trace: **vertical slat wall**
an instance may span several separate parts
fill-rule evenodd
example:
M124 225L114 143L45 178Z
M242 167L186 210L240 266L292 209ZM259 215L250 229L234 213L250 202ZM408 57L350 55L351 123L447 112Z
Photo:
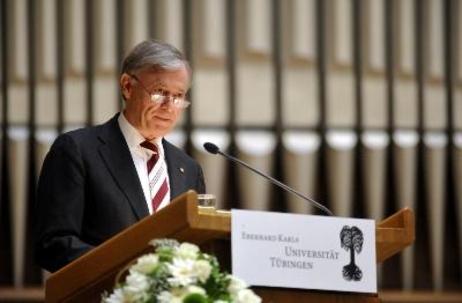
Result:
M221 208L236 207L317 214L308 203L281 191L259 177L222 159L204 152L201 144L211 140L231 154L272 175L330 207L338 215L380 219L403 207L412 207L417 212L417 237L415 245L380 271L380 285L385 288L420 289L461 289L462 223L462 164L462 4L456 0L284 0L95 0L38 0L0 0L1 100L0 173L0 286L16 287L41 285L42 273L33 262L33 210L36 181L44 156L58 133L78 127L103 123L124 106L117 88L122 57L136 43L149 37L165 40L183 50L193 66L194 76L189 97L193 105L185 114L170 139L195 156L204 167L209 192L217 194Z
M9 7L7 1L1 0L1 11L1 56L1 92L2 128L0 140L1 140L1 161L0 174L1 178L0 183L1 188L0 193L0 251L1 256L0 261L0 280L3 285L11 285L13 282L13 256L12 233L12 225L10 199L10 183L8 167L8 151L9 141L8 137L9 119L8 115L9 105L8 91L9 85L9 80L8 57L9 53L8 46L10 22L8 16Z
M443 44L443 52L446 59L443 63L444 67L445 96L446 112L446 130L443 131L448 139L448 144L445 153L445 169L446 171L445 180L451 180L456 178L455 143L455 130L454 99L455 74L452 62L457 62L456 59L455 47L457 39L456 32L458 16L457 11L457 3L453 1L444 1L441 13L444 21L443 28L444 33ZM448 181L444 186L444 195L446 219L445 228L450 229L456 227L457 218L456 213L457 209L456 198L456 183ZM450 281L458 274L457 270L452 269L451 263L455 260L459 260L459 254L453 253L447 243L458 241L457 233L444 233L443 237L445 245L443 249L443 260L449 260L443 263L443 272L446 267L448 270L448 275Z

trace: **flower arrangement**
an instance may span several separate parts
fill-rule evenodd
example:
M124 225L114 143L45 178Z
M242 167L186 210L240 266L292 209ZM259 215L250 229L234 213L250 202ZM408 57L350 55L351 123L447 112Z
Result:
M154 246L155 252L140 256L128 269L128 274L123 282L118 281L116 286L112 293L105 293L102 297L102 303L224 303L228 302L243 303L258 303L262 300L252 290L248 289L246 284L238 278L221 271L216 258L200 251L196 245L189 243L179 243L175 240L167 239L151 240L150 244Z

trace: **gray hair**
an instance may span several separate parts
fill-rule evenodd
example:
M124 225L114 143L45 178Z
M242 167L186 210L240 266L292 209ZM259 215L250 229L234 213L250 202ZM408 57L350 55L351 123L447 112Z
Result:
M122 64L121 75L124 73L135 73L139 71L147 69L159 70L177 70L186 67L191 76L191 72L189 64L184 55L175 47L169 44L155 40L145 40L134 47L123 60Z

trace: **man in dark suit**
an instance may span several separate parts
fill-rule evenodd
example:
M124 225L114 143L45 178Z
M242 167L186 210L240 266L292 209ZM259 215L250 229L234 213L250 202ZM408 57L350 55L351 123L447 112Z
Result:
M124 60L120 77L120 89L125 102L124 110L102 125L77 130L60 135L53 144L44 162L38 185L36 253L37 262L44 268L52 272L61 268L117 233L168 204L170 200L190 189L203 193L205 188L202 170L198 163L163 138L171 131L184 109L190 104L185 98L191 79L191 70L183 55L171 45L152 40L142 42L133 49Z

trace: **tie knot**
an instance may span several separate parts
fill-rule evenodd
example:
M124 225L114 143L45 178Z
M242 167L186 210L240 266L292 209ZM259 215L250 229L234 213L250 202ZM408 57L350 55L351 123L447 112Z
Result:
M156 145L148 141L144 141L139 145L142 146L144 148L148 149L152 151L156 154L158 153L158 150Z

